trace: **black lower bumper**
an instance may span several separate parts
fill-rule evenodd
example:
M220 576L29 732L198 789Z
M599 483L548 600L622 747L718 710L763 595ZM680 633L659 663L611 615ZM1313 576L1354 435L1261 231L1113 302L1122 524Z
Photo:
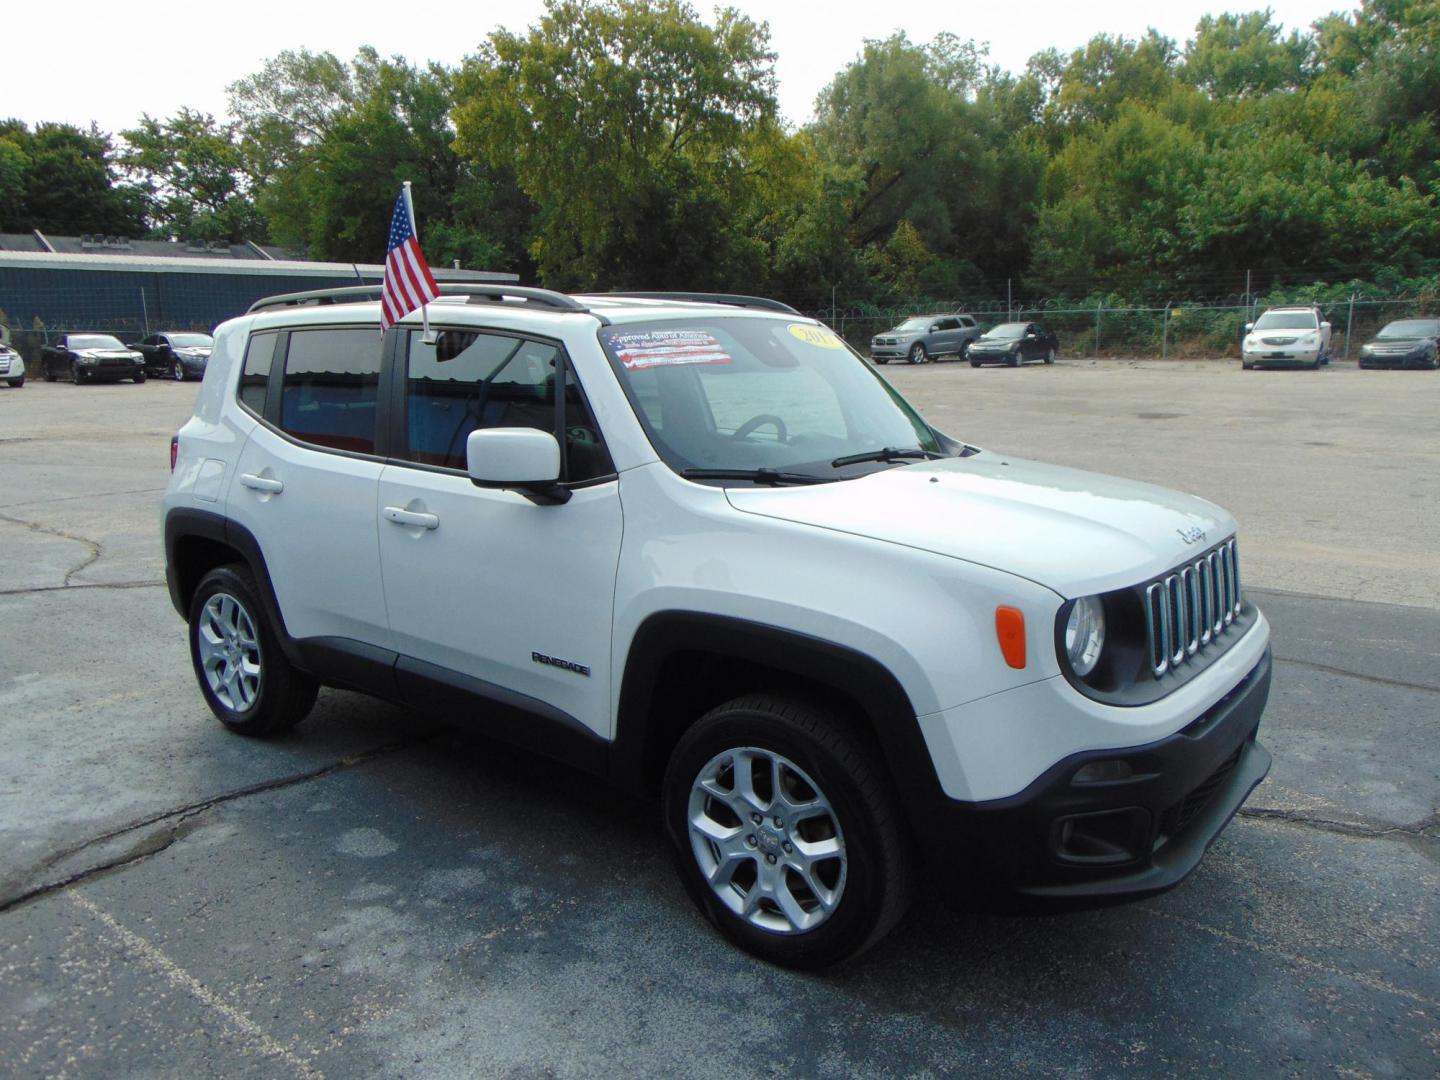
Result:
M929 837L944 837L930 864L946 897L957 903L1013 907L1017 902L1098 904L1152 895L1177 885L1197 866L1205 851L1268 772L1272 758L1255 737L1272 681L1269 650L1247 676L1225 697L1175 735L1142 746L1079 753L1057 763L1023 791L1004 799L975 804L949 800L932 809L942 818Z

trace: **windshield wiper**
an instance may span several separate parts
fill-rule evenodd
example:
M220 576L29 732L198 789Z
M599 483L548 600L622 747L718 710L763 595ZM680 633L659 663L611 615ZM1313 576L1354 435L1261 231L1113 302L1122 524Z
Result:
M943 455L921 449L899 449L891 447L886 447L877 450L839 457L830 462L832 467L839 468L847 465L871 462L886 462L921 459L933 459L942 457Z
M729 469L689 468L681 470L681 475L690 479L745 480L774 486L786 484L813 484L829 482L826 478L819 477L808 474L781 471L762 467L753 469Z

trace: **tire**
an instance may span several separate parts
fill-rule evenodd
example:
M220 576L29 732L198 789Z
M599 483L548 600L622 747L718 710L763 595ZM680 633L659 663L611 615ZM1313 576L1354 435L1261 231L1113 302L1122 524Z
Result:
M1440 350L1436 350L1431 352L1429 367L1432 370L1440 370Z
M1242 361L1242 370L1247 371L1254 370L1255 365L1253 363Z
M231 732L254 737L273 736L290 730L311 712L319 689L314 679L294 668L284 656L260 600L253 576L244 565L233 564L213 569L203 577L190 602L188 633L192 663L202 695L213 713Z
M56 382L56 376L48 359L42 362L42 374L44 381L51 383Z
M72 379L75 385L80 385L87 381L87 378L78 365L72 366Z
M874 358L874 363L881 365L885 365L889 363L889 358Z
M182 361L176 360L171 371L172 378L177 382L183 382L186 378L186 373Z
M970 359L969 361L971 368L978 368L982 366L981 361L974 359Z
M1043 362L1048 365L1054 365L1056 358L1056 351L1054 348L1050 348L1047 352Z
M907 359L908 363L915 365L926 363L927 357L927 352L924 344L920 342L916 342L909 351Z
M736 699L712 710L684 733L670 759L664 781L664 820L680 876L695 903L729 941L764 960L789 968L820 968L854 957L889 933L908 907L915 883L912 844L878 746L861 727L842 716L799 700L757 693ZM808 889L798 871L805 844L835 844L839 853L814 859ZM734 780L736 759L753 766L750 800L739 795ZM714 830L734 829L723 839L734 845L728 855L691 821L704 819ZM788 822L781 816L796 805L823 810ZM724 796L728 770L730 797L748 810L749 821L735 812ZM777 799L771 776L783 776L788 799ZM711 887L712 875L725 874L726 884ZM711 795L699 786L708 777Z
M25 376L20 376L20 377L8 380L8 385L13 388L18 389L23 387L25 383Z
M1022 363L1021 353L1017 350L1012 353L1007 355L1005 361L1008 367L1020 367Z

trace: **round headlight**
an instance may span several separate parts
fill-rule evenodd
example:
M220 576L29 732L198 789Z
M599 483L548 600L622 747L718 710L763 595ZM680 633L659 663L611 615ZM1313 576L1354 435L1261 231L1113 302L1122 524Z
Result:
M1103 605L1098 597L1091 596L1078 599L1072 607L1066 624L1064 639L1068 660L1075 674L1083 678L1093 672L1100 658L1105 638L1105 622Z

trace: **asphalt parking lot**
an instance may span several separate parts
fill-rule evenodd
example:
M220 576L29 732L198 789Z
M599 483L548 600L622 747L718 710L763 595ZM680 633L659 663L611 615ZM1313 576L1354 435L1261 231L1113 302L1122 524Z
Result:
M169 435L188 415L196 384L0 387L0 1073L18 1076L902 1076L963 1074L1433 1076L1440 1068L1440 417L1440 372L1239 372L1238 363L1065 361L1017 370L942 364L885 371L941 428L980 446L1180 486L1222 503L1239 516L1246 584L1275 626L1276 681L1261 735L1276 757L1272 773L1185 885L1151 901L1098 912L1018 918L955 914L924 898L890 939L845 969L809 976L772 969L723 944L692 909L668 864L655 812L590 780L354 694L326 690L312 718L285 739L255 743L224 733L192 684L184 633L164 588L157 501L167 478Z

